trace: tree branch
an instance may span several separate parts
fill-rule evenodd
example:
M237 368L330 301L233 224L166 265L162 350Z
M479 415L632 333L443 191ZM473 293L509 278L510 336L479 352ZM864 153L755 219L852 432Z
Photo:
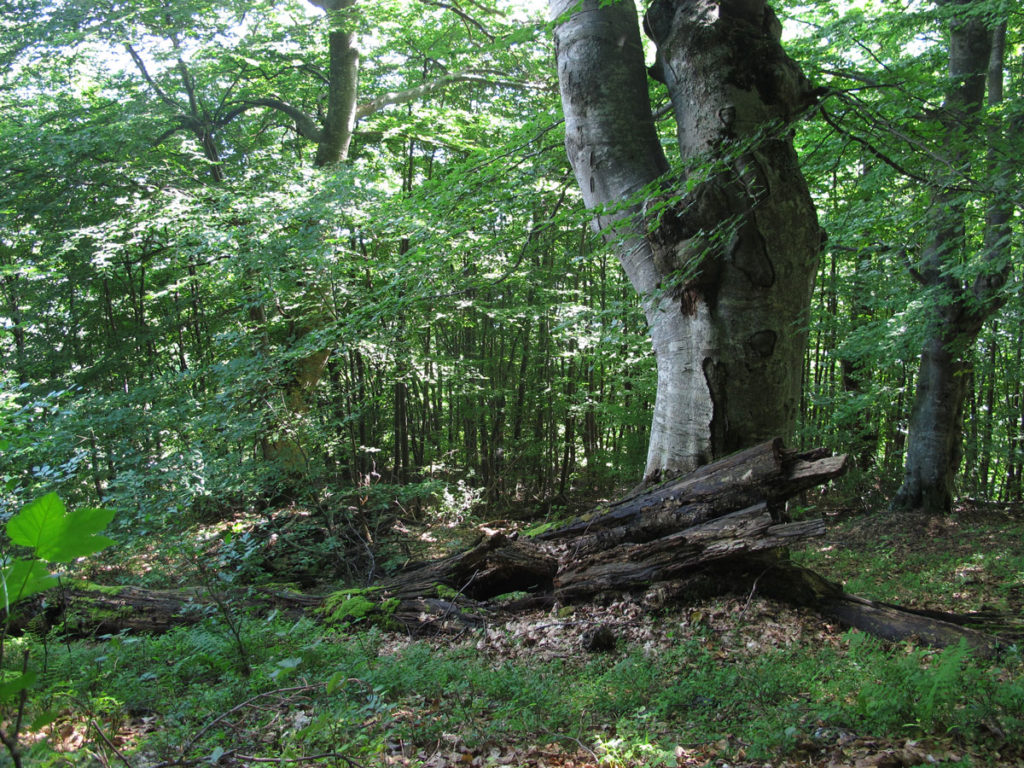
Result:
M914 180L925 186L932 186L932 182L928 179L912 172L890 158L865 139L852 133L840 125L823 107L819 107L819 111L826 123L840 134L863 146L872 155L904 176Z
M425 4L449 10L461 18L466 24L474 27L479 31L487 38L489 42L494 42L495 38L487 29L483 24L471 16L456 5L443 2L439 0L419 0Z
M388 106L408 103L429 95L442 88L455 83L469 83L492 87L502 87L526 89L543 87L536 84L505 80L495 80L471 71L465 71L442 76L433 81L400 91L388 92L370 101L358 106L356 110L356 121L362 119L379 111Z
M158 146L161 144L173 135L183 130L191 130L183 121L181 124L170 128L162 133L157 138L153 140L153 146Z
M229 111L217 122L223 126L245 112L256 107L266 107L282 113L294 120L296 129L300 136L314 142L320 142L323 133L321 128L313 118L298 108L282 100L274 98L263 98L244 102Z
M135 50L131 44L125 42L125 47L131 57L139 70L143 78L156 94L163 102L177 111L181 111L180 107L176 101L164 92L162 88L158 85L149 73L142 58Z

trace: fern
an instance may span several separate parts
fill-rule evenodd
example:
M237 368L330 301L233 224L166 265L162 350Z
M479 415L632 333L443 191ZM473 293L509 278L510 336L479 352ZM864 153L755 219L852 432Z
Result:
M966 641L961 639L958 645L945 648L940 654L932 667L919 670L915 686L918 692L920 704L918 708L918 725L925 730L931 730L935 724L936 716L945 705L954 700L962 677L963 664L969 653Z

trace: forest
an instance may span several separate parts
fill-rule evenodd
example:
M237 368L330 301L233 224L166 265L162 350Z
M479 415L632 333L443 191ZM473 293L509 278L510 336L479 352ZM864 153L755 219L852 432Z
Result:
M1013 0L719 0L174 0L5 0L0 30L0 766L572 766L1019 765L1024 745L1024 297L1021 290L1024 12Z

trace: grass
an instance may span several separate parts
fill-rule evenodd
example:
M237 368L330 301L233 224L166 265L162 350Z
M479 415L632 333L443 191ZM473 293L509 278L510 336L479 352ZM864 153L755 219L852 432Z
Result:
M798 561L846 584L848 591L882 601L960 612L990 609L1019 614L1024 606L1024 512L1011 508L961 507L951 517L939 519L910 514L898 515L886 513L837 519L827 540L820 545L808 547L795 555Z
M962 647L938 651L909 644L891 646L755 595L653 611L632 600L578 607L571 615L535 613L461 636L417 640L358 623L353 630L334 630L314 620L212 615L199 625L149 637L119 636L67 643L54 636L9 638L8 659L27 647L42 674L26 720L50 711L53 722L33 732L29 766L255 765L254 758L282 760L276 764L372 766L625 765L1015 765L1024 755L1024 662L1013 648L996 661L974 661ZM951 518L925 538L916 526L932 522L853 517L833 521L827 541L793 556L832 577L857 577L856 589L872 597L956 610L985 605L1019 606L1024 521L1005 515ZM580 634L598 622L613 627L619 645L609 654L581 651ZM245 646L248 665L239 664L239 642Z

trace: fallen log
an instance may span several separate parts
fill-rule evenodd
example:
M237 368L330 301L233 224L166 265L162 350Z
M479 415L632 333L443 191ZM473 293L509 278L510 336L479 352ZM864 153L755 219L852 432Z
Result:
M562 527L543 533L536 538L542 541L554 541L583 537L594 537L593 548L604 548L618 541L647 541L672 531L699 524L723 515L764 502L777 520L782 521L787 499L810 488L821 485L844 474L847 467L846 455L832 456L822 449L801 453L784 450L781 439L776 438L699 468L692 473L633 494L592 512ZM577 544L586 548L588 539L582 538Z
M214 594L205 588L158 590L131 586L111 587L71 581L42 594L34 600L13 606L9 630L19 632L27 629L45 633L53 629L78 637L95 637L128 631L145 634L165 632L173 627L191 625L224 611L257 611L265 613L275 610L296 617L323 604L324 597L282 590L254 588L243 593L233 591Z
M573 521L530 538L496 534L484 537L468 550L440 559L408 567L367 590L349 590L327 597L249 592L237 605L298 611L321 607L328 620L376 618L414 632L453 626L477 626L494 613L493 598L521 592L529 596L503 605L503 610L578 602L623 592L659 589L677 598L698 582L715 581L733 590L754 591L813 608L843 623L895 641L913 637L939 646L964 641L978 653L990 653L999 641L949 614L917 612L848 595L840 586L787 561L785 547L825 533L822 519L791 522L786 513L787 501L796 494L840 476L846 469L846 458L820 450L801 453L786 451L778 438L714 462L691 473L602 506ZM126 587L122 590L71 590L64 592L65 626L77 634L130 630L150 632L189 622L226 608L218 597L194 592L159 592Z
M382 583L383 592L401 599L422 596L438 586L478 602L516 591L551 592L559 602L572 602L609 590L630 590L668 579L713 561L789 545L825 533L823 520L790 523L785 513L786 498L839 476L846 470L846 457L826 455L823 451L800 453L785 451L779 438L722 459L685 476L599 508L563 526L542 533L531 539L512 539L501 534L488 537L467 552L409 568Z
M625 542L609 548L583 554L570 544L554 582L555 596L564 602L575 602L595 594L617 590L633 590L647 587L656 582L677 578L701 565L724 559L780 547L824 533L824 524L822 520L777 524L769 512L766 502L642 543Z
M999 617L998 621L988 614L978 616L913 609L879 601L874 601L846 592L842 584L831 581L772 552L735 562L730 570L719 569L715 575L730 591L749 590L791 604L806 607L834 620L844 627L857 629L891 642L912 641L936 647L946 647L964 642L971 651L981 657L989 657L1001 648L1024 638L1024 628L1012 617Z

